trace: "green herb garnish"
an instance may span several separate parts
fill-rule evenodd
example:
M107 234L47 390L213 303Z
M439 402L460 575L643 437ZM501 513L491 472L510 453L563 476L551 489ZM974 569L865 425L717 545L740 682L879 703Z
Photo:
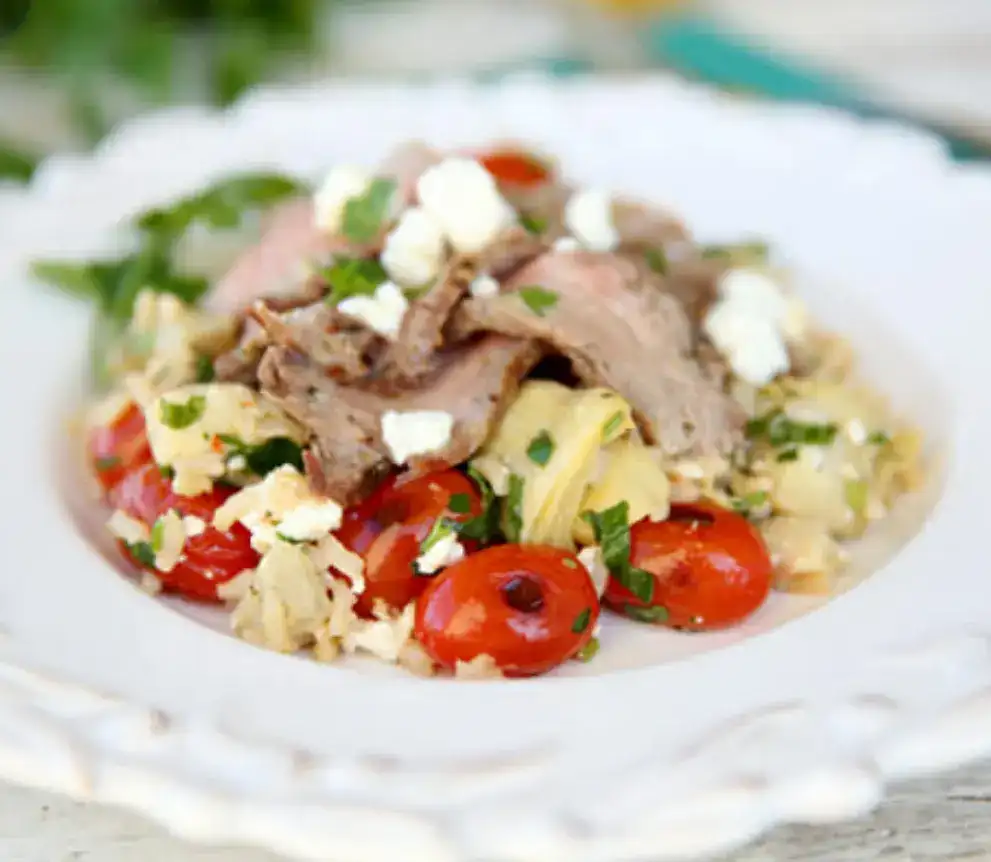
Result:
M40 160L35 156L11 145L4 141L0 141L0 180L6 179L21 183L27 183L32 177Z
M181 430L189 427L202 418L206 408L206 398L202 395L193 395L184 403L171 403L164 400L160 401L160 420L165 426L174 430Z
M273 438L255 446L248 446L236 436L222 434L217 437L230 448L232 455L244 457L248 471L262 477L281 466L290 465L300 472L304 469L301 445L286 437Z
M768 244L762 241L755 241L733 244L713 244L702 246L701 255L703 259L723 260L731 264L762 264L767 262L770 252Z
M627 501L622 501L602 512L586 512L581 515L593 528L597 544L601 547L603 562L616 580L644 602L649 602L653 599L654 585L654 577L647 571L633 567L630 562L630 529L628 521L629 507Z
M469 495L465 493L458 493L450 496L447 507L452 513L459 514L466 514L470 511L471 505L471 500Z
M156 554L162 550L164 539L164 528L165 530L164 515L156 520L151 530L150 537L150 543L152 551Z
M867 440L868 443L874 445L887 445L890 441L890 437L885 433L881 431L875 431L868 435Z
M575 658L580 661L586 663L592 660L599 651L600 647L599 638L593 637L576 653Z
M669 612L665 607L661 606L640 607L628 604L624 605L624 615L637 621L656 624L666 622L669 617Z
M750 440L765 439L774 447L790 445L814 445L827 446L832 444L838 432L838 427L832 423L805 423L790 419L779 409L764 416L747 422L746 435Z
M395 181L382 178L375 178L363 194L347 201L344 208L342 223L342 232L346 238L356 243L367 243L375 239L380 233L389 214L390 206L397 188Z
M521 539L523 524L523 515L522 510L523 502L524 480L516 474L511 474L508 481L508 494L504 501L503 518L503 532L508 543L518 543Z
M196 376L195 378L197 383L206 383L213 382L215 378L215 373L213 361L209 356L201 355L196 358Z
M797 461L799 454L797 448L790 448L779 453L776 458L776 461L782 463Z
M584 632L588 627L591 617L591 608L585 608L582 612L578 614L572 624L571 629L572 633L580 634Z
M279 540L291 545L296 545L305 544L306 540L289 537L280 531L276 530L276 535Z
M155 558L155 552L149 542L138 542L133 544L127 544L127 548L137 563L142 566L153 569L156 567Z
M97 472L107 472L121 466L122 462L121 458L114 456L108 456L104 457L96 458L95 465Z
M858 516L863 514L867 506L869 491L869 482L862 480L847 480L844 487L845 500L850 509Z
M319 274L327 283L330 289L326 299L327 304L336 305L344 299L356 296L371 296L387 278L386 272L378 261L355 258L340 258L332 266L322 269Z
M538 216L522 213L519 217L520 225L531 234L535 235L539 235L545 232L548 224L547 219Z
M489 543L499 534L499 510L493 490L490 484L482 474L470 465L467 469L467 474L476 484L480 490L482 512L478 516L457 525L458 532L462 537L475 540L485 544Z
M534 314L541 317L545 316L546 312L555 306L558 300L558 295L552 291L546 289L539 286L525 286L518 289L517 293L523 301Z
M737 512L748 517L752 510L759 508L765 505L769 498L769 494L765 491L757 491L745 495L732 501L732 508Z
M175 473L174 469L170 466L166 465L162 465L158 467L160 475L165 479L170 480L174 478Z
M610 440L623 424L624 420L624 412L618 411L603 424L602 435L604 440Z
M527 449L527 456L533 462L541 466L545 466L548 462L553 454L555 446L554 442L548 431L542 430L536 437L532 439Z
M669 268L668 260L662 247L653 247L645 250L644 255L647 263L651 270L661 275L667 275Z

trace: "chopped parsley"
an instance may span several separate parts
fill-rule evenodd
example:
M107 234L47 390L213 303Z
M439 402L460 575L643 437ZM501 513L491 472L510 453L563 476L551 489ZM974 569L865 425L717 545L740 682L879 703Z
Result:
M610 440L623 424L624 420L624 413L621 411L617 411L603 424L602 435L604 440Z
M520 225L531 234L535 235L539 235L545 232L548 224L547 219L538 216L522 213L519 217Z
M833 444L839 429L835 423L805 423L790 419L779 409L763 416L749 421L746 427L746 435L750 440L765 439L774 447L797 445L814 445L827 446Z
M327 283L330 289L326 299L327 304L336 305L344 299L356 296L372 296L375 291L387 278L386 272L378 261L344 257L339 259L332 265L321 270L320 275Z
M585 512L582 516L593 528L596 542L600 545L603 561L610 572L621 585L625 587L644 602L649 602L653 599L654 585L654 578L652 574L644 570L632 566L630 560L631 545L630 547L629 504L624 500L601 512Z
M107 472L121 466L122 462L121 458L114 456L108 456L104 457L96 458L95 465L97 472Z
M776 460L781 463L797 461L799 454L797 448L790 448L783 451L777 455Z
M508 494L504 501L503 512L503 532L508 543L518 543L521 539L523 524L523 518L522 509L523 503L524 481L519 475L511 474L508 481Z
M558 300L558 295L554 292L539 286L525 286L518 289L517 293L530 310L536 315L541 317L545 316L546 312L555 306Z
M209 356L203 355L199 355L196 360L196 367L195 378L197 383L206 383L213 382L215 378L215 373L213 361Z
M389 214L390 208L397 186L393 179L375 178L364 193L347 201L343 210L342 231L346 238L357 243L369 243L378 236Z
M578 614L572 624L571 631L576 634L584 633L586 629L587 629L591 619L591 608L585 608L582 612Z
M765 505L770 497L767 491L757 491L745 495L732 501L732 508L737 512L746 516L750 514L753 509L757 509Z
M574 658L582 662L588 662L592 660L599 651L600 647L600 643L598 638L592 637L587 644L580 649Z
M669 268L669 264L665 253L662 247L653 247L645 250L644 255L646 261L651 270L661 275L667 275Z
M626 604L624 607L624 615L639 622L654 623L654 624L666 622L669 618L669 612L664 606L658 606L642 607Z
M164 516L156 520L151 530L150 537L150 543L152 551L156 554L162 550L164 539L164 533L165 525Z
M571 558L566 558L562 560L562 564L566 567L572 569L578 569L580 564L575 560Z
M532 439L527 449L527 455L530 460L540 466L545 466L548 462L553 454L555 446L554 442L548 431L542 430L537 436Z
M160 465L159 468L159 472L162 477L168 480L172 480L174 478L175 472L171 466L167 465Z
M456 514L466 514L470 511L471 505L471 500L469 495L465 493L458 493L450 496L447 507L450 511Z
M276 530L276 535L279 540L291 545L296 545L305 544L306 540L291 537L286 535L280 531Z
M868 443L874 445L887 445L890 441L890 437L885 433L881 431L875 431L868 435L867 440Z
M457 528L459 533L462 537L475 540L485 544L489 543L499 534L499 508L496 502L496 497L490 484L482 474L470 465L467 469L467 474L478 486L480 492L482 510L481 514L463 523L459 523Z
M149 542L138 542L131 544L127 544L126 547L136 562L143 567L155 569L155 552Z
M762 241L754 241L732 244L714 244L706 245L701 248L701 255L703 259L724 260L728 263L740 264L744 263L757 264L766 263L769 257L770 251L768 244Z
M242 456L245 460L248 469L255 475L264 476L279 467L287 464L292 466L298 471L303 472L302 447L293 440L283 437L274 438L255 446L249 446L236 436L223 434L218 436L221 441L230 447L232 456Z
M164 400L160 401L160 421L167 427L174 430L181 430L189 427L202 418L206 408L206 398L202 395L193 395L184 403L171 403Z
M454 535L456 531L454 522L444 517L439 517L434 522L429 532L420 545L419 551L421 555L426 553L439 543L443 539L449 536Z

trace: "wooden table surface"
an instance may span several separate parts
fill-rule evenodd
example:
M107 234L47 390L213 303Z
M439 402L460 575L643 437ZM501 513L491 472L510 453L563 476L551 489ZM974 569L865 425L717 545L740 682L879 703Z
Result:
M863 75L897 98L970 118L973 124L991 130L991 4L985 0L779 0L701 0L744 26L775 41ZM885 805L869 818L836 827L790 827L731 857L732 862L938 862L991 860L991 763L949 776L895 788ZM187 845L134 815L0 784L0 861L11 862L277 862L274 856L253 850L204 848ZM545 8L526 0L418 0L412 7L424 8L418 40L424 56L396 50L400 44L408 44L411 9L392 28L356 19L340 30L339 60L332 72L394 71L394 58L401 55L407 66L459 71L480 55L460 40L446 40L454 52L446 61L426 35L440 21L473 30L473 15L486 16L486 60L512 60L522 49L538 55L566 51L568 39L581 38L581 28L549 18ZM39 125L26 131L28 138L58 140L60 125L33 94L0 86L0 113ZM626 56L619 31L612 43L602 37L608 28L594 27L603 55ZM362 46L352 57L345 48L348 44ZM500 20L506 23L505 39L498 38ZM533 19L521 27L524 15Z

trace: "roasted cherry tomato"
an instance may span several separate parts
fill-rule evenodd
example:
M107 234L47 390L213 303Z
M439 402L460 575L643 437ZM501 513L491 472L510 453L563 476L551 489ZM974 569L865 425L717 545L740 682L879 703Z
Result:
M483 154L478 160L499 183L521 187L531 187L546 183L550 178L551 172L547 165L535 155L517 149L506 149Z
M88 453L99 481L105 492L110 492L131 470L152 462L152 455L147 437L144 416L139 407L132 402L110 423L91 432L88 442Z
M575 555L559 549L541 546L501 545L468 556L431 581L417 603L414 634L432 659L443 667L453 669L458 661L467 662L481 655L489 655L506 676L528 676L544 673L572 657L590 641L599 615L599 602L593 582Z
M182 517L191 516L201 519L207 525L203 533L187 537L182 559L169 573L141 563L125 546L124 552L131 560L154 574L166 590L199 600L218 601L217 587L244 571L258 566L259 556L251 546L249 531L237 522L227 531L221 531L212 526L213 513L235 492L230 488L217 485L211 492L193 497L179 496L172 491L170 482L155 464L132 470L115 489L113 496L116 507L151 527L160 516L174 508Z
M647 604L612 577L609 578L603 601L612 609L638 620L663 623L672 627L701 631L724 628L738 623L756 611L768 596L772 581L772 564L760 534L746 518L712 503L673 504L668 520L662 522L640 521L631 528L631 565L654 576L653 596Z
M400 609L417 597L431 579L414 571L414 562L420 554L420 546L442 516L462 523L482 513L479 493L472 481L456 470L449 469L404 482L394 478L389 480L367 499L345 513L342 526L336 534L344 544L364 559L366 588L356 601L355 612L369 618L378 599L394 609ZM467 551L472 547L464 543Z

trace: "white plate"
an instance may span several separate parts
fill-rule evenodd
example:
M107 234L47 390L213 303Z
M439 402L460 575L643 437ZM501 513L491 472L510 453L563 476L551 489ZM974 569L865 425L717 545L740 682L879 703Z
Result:
M4 403L0 605L0 774L10 779L138 809L190 839L254 844L313 860L540 860L676 859L730 849L776 823L850 818L874 806L888 780L991 753L991 585L986 544L991 406L987 395L991 173L949 165L936 142L895 128L867 126L821 112L734 104L703 91L655 79L636 82L510 83L499 89L349 87L256 93L227 116L180 110L153 115L129 126L92 158L62 159L45 165L30 191L0 196L0 262L6 262L0 403ZM23 264L35 255L89 255L107 247L107 230L121 217L235 167L276 165L311 173L341 158L372 163L397 141L413 136L455 146L507 135L527 137L557 153L576 177L652 197L678 208L706 239L764 234L799 271L813 307L857 341L869 373L930 435L934 471L928 487L858 551L858 562L880 570L832 602L777 628L807 606L779 596L749 625L725 635L692 636L612 624L597 661L545 680L467 684L405 677L363 664L336 667L260 651L211 629L217 621L144 596L95 549L86 516L74 520L65 497L79 477L61 421L80 396L86 322L83 310L27 281Z

